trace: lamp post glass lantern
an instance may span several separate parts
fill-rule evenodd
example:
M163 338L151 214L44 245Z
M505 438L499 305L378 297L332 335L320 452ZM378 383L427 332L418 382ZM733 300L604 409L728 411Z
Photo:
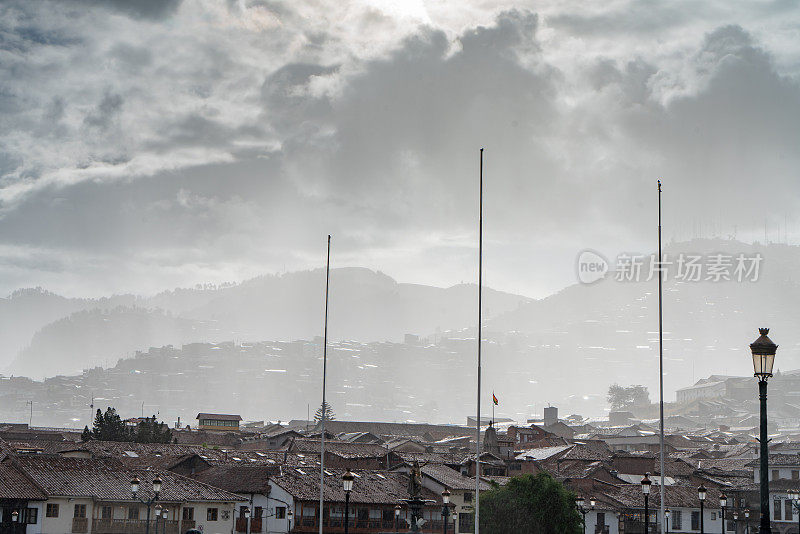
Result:
M664 512L665 520L665 529L666 534L669 534L669 521L671 513L670 509L666 508Z
M349 534L349 508L350 494L352 490L355 477L348 468L342 476L342 480L343 488L345 492L345 528L344 530L345 534Z
M441 493L443 505L442 509L443 525L443 533L447 534L448 525L448 521L450 513L449 505L451 493L446 487Z
M585 534L586 530L586 521L585 517L589 510L585 506L585 499L580 496L576 498L576 506L582 517L583 532ZM592 510L593 508L594 510L596 502L594 498L590 498L589 502Z
M698 498L700 502L700 533L704 534L704 502L706 498L707 494L707 490L702 484L698 488Z
M650 492L652 482L649 477L649 473L650 472L646 473L641 482L641 486L642 492L644 496L644 505L645 509L644 516L644 530L645 534L648 534L649 530L649 506L648 499Z
M401 507L398 503L398 505L396 505L394 509L395 525L395 531L399 533L399 518L401 511Z
M720 495L721 517L721 524L722 522L721 530L721 534L725 534L725 510L727 503L727 498L724 493Z
M772 375L775 356L778 346L772 342L768 336L769 328L759 328L759 338L750 345L754 370L754 375L758 380L760 412L760 518L760 534L771 534L771 528L769 516L769 490L768 467L768 442L767 419L767 381Z
M798 532L800 532L800 491L796 490L791 490L787 493L789 493L789 498L791 502L793 508L798 514Z

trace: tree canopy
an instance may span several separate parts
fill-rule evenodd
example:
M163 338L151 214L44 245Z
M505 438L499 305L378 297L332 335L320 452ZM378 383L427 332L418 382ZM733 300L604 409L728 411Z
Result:
M94 440L147 443L168 443L172 441L172 432L164 422L158 422L155 415L143 419L135 426L129 426L122 420L113 407L107 407L105 414L99 408L96 413L92 429L85 427L82 433L82 441Z
M324 410L326 421L335 420L335 415L329 403L326 400L315 413L314 420L318 424L322 419Z
M648 390L645 386L639 385L635 385L624 387L618 384L614 384L609 387L607 399L610 405L612 410L629 410L635 407L645 407L651 404Z
M536 475L527 475L511 478L506 486L495 488L480 495L480 529L483 534L582 534L582 519L575 505L575 495L567 490L563 485L544 472Z

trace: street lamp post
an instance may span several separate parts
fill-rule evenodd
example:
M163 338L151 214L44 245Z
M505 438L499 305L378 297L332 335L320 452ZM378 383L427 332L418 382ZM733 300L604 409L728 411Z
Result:
M704 502L707 495L707 491L705 487L701 484L698 488L698 497L700 501L700 534L704 534Z
M158 534L159 530L159 521L161 517L161 514L162 508L160 504L155 506L155 534Z
M749 509L745 509L744 513L745 517L745 534L749 534L749 519L750 513Z
M771 534L771 528L769 516L768 442L767 421L767 380L771 377L777 346L767 336L770 328L759 328L760 337L750 345L754 368L754 376L758 379L760 408L760 524L760 534Z
M398 503L398 505L396 505L394 509L395 527L395 533L399 534L399 516L401 512L401 507Z
M790 490L789 495L792 505L793 509L798 513L798 532L800 532L800 491L796 490Z
M147 509L146 518L146 534L150 534L150 510L152 505L158 500L159 494L162 488L162 480L157 475L152 483L153 495L150 499L144 500L139 498L138 495L141 483L138 477L134 477L131 481L131 488L133 499L134 500L146 505Z
M345 534L349 534L349 508L350 494L352 490L354 478L355 478L348 468L342 477L343 488L345 492Z
M162 518L163 530L164 534L166 534L167 527L166 523L168 516L168 510L165 506L162 510Z
M287 516L288 532L292 532L292 523L293 513L291 508L287 510Z
M250 523L251 511L249 507L245 507L244 511L245 525L245 534L249 534L250 530Z
M450 498L451 494L447 488L445 488L441 495L442 495L443 507L442 506L443 526L443 533L447 534L448 524L448 520L450 513L449 506Z
M664 512L665 518L665 522L666 534L669 534L669 521L671 513L670 509L666 508Z
M725 510L727 503L727 497L724 493L720 495L721 515L721 519L722 525L721 530L721 534L725 534Z
M641 486L644 497L645 512L644 515L644 533L648 534L649 530L649 505L648 500L652 482L649 477L649 473L650 472L646 473L641 482Z
M585 506L585 502L584 498L579 496L576 500L576 505L578 510L582 515L583 526L583 530L584 534L586 533L586 521L585 517L589 510ZM594 498L590 498L590 508L592 511L595 507L596 502Z

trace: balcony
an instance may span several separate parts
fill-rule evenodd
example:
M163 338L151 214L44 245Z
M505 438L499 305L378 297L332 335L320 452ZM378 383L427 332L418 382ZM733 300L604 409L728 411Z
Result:
M147 520L112 519L92 519L92 534L145 534L147 531ZM158 525L159 533L168 534L179 534L179 521L159 520ZM154 534L156 527L156 520L150 520L150 532ZM184 529L193 528L194 522L184 521ZM86 533L86 530L80 531L75 531L73 525L73 533L80 532ZM192 527L188 527L186 523L191 523Z
M74 534L83 534L88 532L88 518L74 517L72 521L72 527L71 532Z
M391 532L398 530L402 532L408 531L410 526L405 519L399 519L396 530L394 520L376 519L363 519L349 518L348 531L353 534L365 534ZM318 532L317 518L306 517L293 525L292 532ZM326 532L335 533L344 532L345 520L337 517L323 520L323 524ZM421 527L420 532L427 533L440 533L443 529L443 520L429 520ZM454 532L453 522L449 521L448 526L448 532Z

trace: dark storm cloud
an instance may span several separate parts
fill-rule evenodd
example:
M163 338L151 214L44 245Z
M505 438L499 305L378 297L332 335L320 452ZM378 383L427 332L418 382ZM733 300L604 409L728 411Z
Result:
M183 0L80 0L81 3L91 7L97 7L120 12L133 17L148 19L162 19L174 13L181 4Z

